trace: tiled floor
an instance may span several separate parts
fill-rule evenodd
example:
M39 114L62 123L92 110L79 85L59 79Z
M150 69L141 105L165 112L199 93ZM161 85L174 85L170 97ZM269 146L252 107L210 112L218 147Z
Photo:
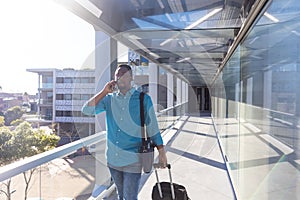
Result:
M230 200L235 199L226 169L216 137L210 116L184 116L169 130L163 133L164 142L167 143L166 147L168 160L171 165L171 169L173 182L183 185L186 187L189 197L193 200L201 199L218 200ZM147 175L143 173L142 182L139 194L139 200L150 200L151 196L152 188L156 181L154 172ZM167 169L159 169L158 172L161 181L168 181L169 179ZM108 199L116 199L116 195L114 194Z

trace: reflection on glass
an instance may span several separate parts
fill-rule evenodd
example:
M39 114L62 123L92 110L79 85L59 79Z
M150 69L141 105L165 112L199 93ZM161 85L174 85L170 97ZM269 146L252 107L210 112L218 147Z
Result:
M300 83L299 74L300 69L299 65L300 27L300 5L295 1L284 2L277 0L272 3L253 27L227 64L213 86L212 91L212 100L214 120L229 164L234 186L240 199L299 199L299 186L300 182L299 173L299 140L300 92L299 87Z

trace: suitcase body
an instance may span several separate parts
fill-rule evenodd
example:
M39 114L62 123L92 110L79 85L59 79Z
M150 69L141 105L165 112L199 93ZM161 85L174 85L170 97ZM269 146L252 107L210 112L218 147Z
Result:
M171 185L169 182L160 182L163 198L161 198L159 192L158 188L158 184L156 183L153 188L152 195L152 199L155 200L172 200ZM173 183L175 195L175 200L187 200L189 199L187 193L187 192L184 186L174 183Z
M172 182L171 169L170 164L168 164L170 182L159 182L159 180L156 167L154 164L154 166L157 182L153 187L152 194L152 200L190 200L187 194L187 191L185 187L179 184L174 183Z

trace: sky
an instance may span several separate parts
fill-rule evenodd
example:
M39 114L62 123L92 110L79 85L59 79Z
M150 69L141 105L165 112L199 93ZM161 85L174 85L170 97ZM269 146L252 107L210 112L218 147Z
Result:
M0 36L0 88L4 92L17 92L33 94L37 94L38 78L37 73L27 72L26 69L37 68L56 68L60 69L67 68L81 69L79 68L89 67L86 60L94 50L95 46L95 33L92 26L66 9L51 0L17 0L11 1L1 1L0 10L0 23L1 27Z

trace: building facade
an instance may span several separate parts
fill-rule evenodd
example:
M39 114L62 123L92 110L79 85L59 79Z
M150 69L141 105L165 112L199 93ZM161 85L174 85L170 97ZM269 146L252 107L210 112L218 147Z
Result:
M72 142L72 140L88 136L95 132L94 129L95 119L94 117L84 116L81 112L81 108L85 101L92 97L95 91L95 79L94 70L87 69L85 70L76 70L68 68L62 70L53 68L49 68L47 69L27 69L27 71L39 74L38 75L38 115L41 120L52 122L59 136L68 136Z

